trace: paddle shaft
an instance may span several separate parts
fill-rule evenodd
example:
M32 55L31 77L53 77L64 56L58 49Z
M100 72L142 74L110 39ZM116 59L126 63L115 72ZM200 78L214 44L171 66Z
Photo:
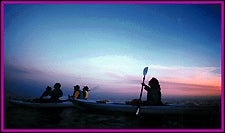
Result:
M143 89L144 86L143 85L145 80L145 76L144 74L142 85L141 91L139 99L141 101Z
M145 79L145 75L144 75L142 84L141 93L140 94L138 107L136 113L137 116L139 114L139 110L141 105L141 102L142 94L144 86L143 86Z

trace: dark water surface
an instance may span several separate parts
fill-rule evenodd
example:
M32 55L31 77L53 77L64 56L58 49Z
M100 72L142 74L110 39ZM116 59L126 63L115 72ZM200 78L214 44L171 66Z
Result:
M32 128L39 129L105 129L103 128L112 129L169 129L220 129L221 124L220 111L218 114L210 116L201 116L193 114L188 116L178 115L161 115L137 116L129 114L115 113L106 113L82 111L76 108L77 107L72 108L56 109L42 109L23 107L6 102L5 103L5 112L4 117L5 123L5 129L34 129Z

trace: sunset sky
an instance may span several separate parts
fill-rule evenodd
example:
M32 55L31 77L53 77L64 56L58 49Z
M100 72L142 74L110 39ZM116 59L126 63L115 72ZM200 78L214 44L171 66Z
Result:
M154 76L160 81L162 96L216 96L221 95L221 10L220 5L212 5L203 4L199 5L189 4L6 4L4 7L4 70L5 92L27 96L39 96L48 84L53 87L54 83L60 82L65 95L73 93L73 86L77 84L81 86L88 85L91 90L90 95L104 95L110 98L114 94L118 96L139 96L143 74L144 67L148 66L149 70L146 76L145 84Z

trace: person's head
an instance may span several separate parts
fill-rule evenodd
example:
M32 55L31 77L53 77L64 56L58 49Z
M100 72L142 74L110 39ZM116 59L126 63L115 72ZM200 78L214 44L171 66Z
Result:
M78 86L77 84L75 87L74 85L74 90L79 90L80 88L79 84Z
M84 86L83 91L89 91L89 90L88 86Z
M49 86L47 86L46 91L51 91L52 88Z
M56 83L54 86L54 88L55 88L59 89L61 86L61 84L60 83Z
M159 81L155 78L153 77L149 82L149 86L152 87L158 87L159 85Z

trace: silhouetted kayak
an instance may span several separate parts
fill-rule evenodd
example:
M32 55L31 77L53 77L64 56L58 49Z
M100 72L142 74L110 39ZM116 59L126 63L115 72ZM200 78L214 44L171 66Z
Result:
M72 107L75 105L71 104L73 103L67 100L60 100L56 102L49 102L45 101L45 102L42 101L38 102L37 100L29 99L31 100L23 99L9 99L8 101L13 104L27 107L45 108L61 108Z
M216 106L188 106L184 105L166 104L168 105L156 106L141 106L140 109L140 114L199 114L204 115L215 114L213 113L218 114L219 111L220 113L220 107ZM118 103L103 101L86 100L82 99L74 99L70 98L70 102L71 100L73 104L81 109L90 111L105 112L127 113L131 113L135 114L137 110L138 106L136 105L131 105L124 103Z

